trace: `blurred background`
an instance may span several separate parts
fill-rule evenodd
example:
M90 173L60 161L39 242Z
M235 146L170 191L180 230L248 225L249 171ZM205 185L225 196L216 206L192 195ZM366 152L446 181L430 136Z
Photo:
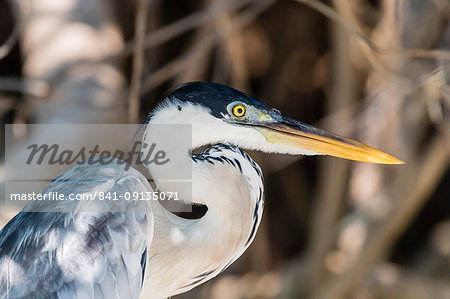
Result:
M301 158L249 153L261 166L265 175L266 199L265 213L255 241L243 256L221 275L198 288L173 298L248 299L252 298L379 299L450 298L450 2L446 0L202 0L195 1L153 0L109 1L105 0L11 0L0 2L0 117L2 124L61 123L140 123L169 90L186 81L212 81L226 84L246 92L280 110L286 115L366 143L406 161L406 165L392 166L353 162L324 156ZM0 228L14 215L10 212L0 211ZM37 139L46 132L35 131L28 137Z

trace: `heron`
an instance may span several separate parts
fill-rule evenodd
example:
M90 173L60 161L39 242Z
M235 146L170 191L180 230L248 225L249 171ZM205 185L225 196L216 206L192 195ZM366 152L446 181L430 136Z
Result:
M237 259L252 243L261 220L264 203L264 188L262 170L243 149L270 153L296 155L329 155L341 158L376 163L399 164L404 162L369 146L294 120L250 96L237 90L217 83L191 82L183 85L171 92L147 117L142 140L150 144L154 142L165 146L173 159L190 165L192 173L190 194L174 185L188 204L206 206L207 212L199 219L186 219L172 213L157 201L121 201L120 211L111 211L105 201L94 211L87 212L81 209L82 202L69 202L70 212L59 205L46 206L49 211L35 212L41 205L53 203L31 202L0 231L0 298L139 298L162 299L186 292L218 275ZM70 167L44 188L41 192L82 193L96 190L113 191L119 194L132 191L153 191L145 175L133 168L126 170L113 163L108 165L81 164ZM191 146L179 146L176 136L168 136L151 130L153 124L190 124L192 132ZM147 166L148 171L161 192L168 188L163 179L164 174L178 171L176 162L165 167ZM82 177L83 181L75 184L70 180ZM194 149L206 147L201 153L195 153Z

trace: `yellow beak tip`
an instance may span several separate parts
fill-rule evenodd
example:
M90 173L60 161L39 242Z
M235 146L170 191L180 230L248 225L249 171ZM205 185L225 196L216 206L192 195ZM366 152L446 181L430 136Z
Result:
M395 165L406 164L405 162L392 156L368 146L364 146L368 151L365 156L364 155L360 161L362 161L380 164L386 164ZM350 155L349 157L345 157L350 159L352 158ZM354 160L359 160L360 156Z
M405 164L407 163L403 161L396 158L392 157L393 159L387 163L390 164L395 164L400 165Z

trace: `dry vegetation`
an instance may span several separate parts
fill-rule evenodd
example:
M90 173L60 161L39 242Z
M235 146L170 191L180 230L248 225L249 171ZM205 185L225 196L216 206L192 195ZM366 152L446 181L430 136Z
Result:
M203 286L176 298L236 299L240 298L391 299L450 298L450 2L446 0L238 0L166 1L152 0L114 1L98 0L18 1L0 2L0 115L3 123L117 123L140 122L171 87L186 81L215 81L243 90L279 109L290 116L359 140L381 149L406 161L405 166L381 166L323 157L293 158L251 153L262 167L266 178L266 211L257 239L245 255L223 274ZM11 217L11 213L0 211L0 228ZM46 132L35 132L35 139Z

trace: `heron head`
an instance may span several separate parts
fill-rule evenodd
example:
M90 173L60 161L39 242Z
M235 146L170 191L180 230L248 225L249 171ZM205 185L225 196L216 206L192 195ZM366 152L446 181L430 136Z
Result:
M304 154L308 155L323 154L353 160L389 164L400 164L404 162L362 143L325 131L284 116L277 110L271 108L264 103L253 98L235 89L216 83L193 82L188 83L173 91L160 106L155 109L150 118L150 123L167 123L188 124L192 125L192 131L193 147L222 142L229 142L246 149L257 150L270 153L297 154Z

